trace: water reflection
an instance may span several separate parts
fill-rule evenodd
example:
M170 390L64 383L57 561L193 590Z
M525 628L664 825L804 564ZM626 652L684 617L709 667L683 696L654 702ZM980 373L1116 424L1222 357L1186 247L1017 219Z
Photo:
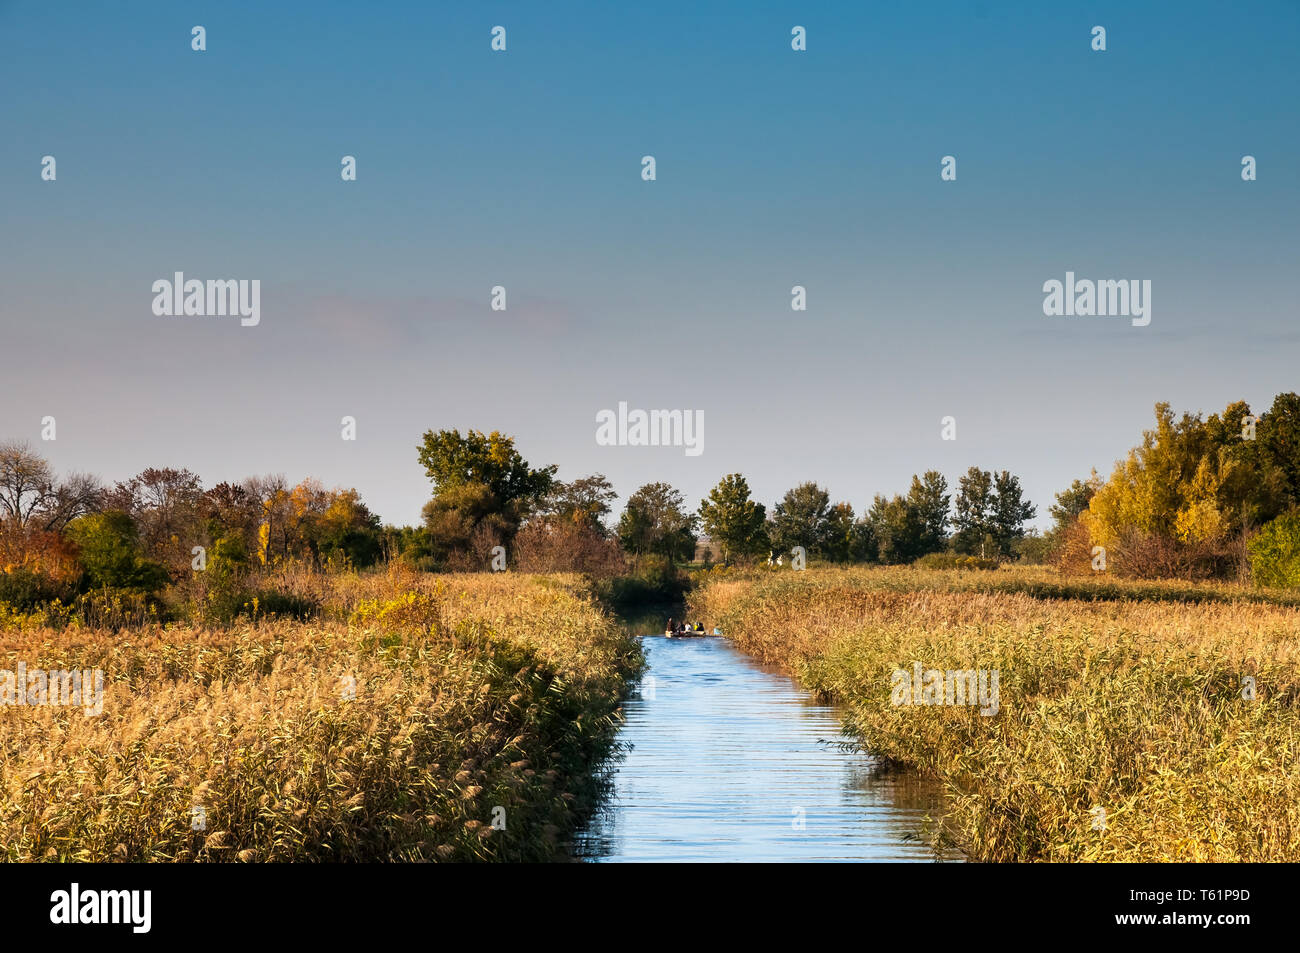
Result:
M933 786L910 774L884 770L867 755L844 750L835 709L815 703L787 677L761 668L721 638L667 639L655 634L642 640L650 667L638 694L625 704L624 755L612 768L610 797L575 843L577 856L594 861L921 861L961 858L957 852L933 847L933 837L942 802Z

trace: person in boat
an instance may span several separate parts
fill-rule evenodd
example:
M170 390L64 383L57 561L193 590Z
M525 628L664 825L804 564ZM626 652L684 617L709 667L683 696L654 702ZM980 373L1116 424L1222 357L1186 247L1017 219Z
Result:
M679 630L678 625L674 619L670 617L667 623L665 630L666 633L677 634Z
M702 622L697 622L695 625L694 631L699 634L704 634L705 630Z

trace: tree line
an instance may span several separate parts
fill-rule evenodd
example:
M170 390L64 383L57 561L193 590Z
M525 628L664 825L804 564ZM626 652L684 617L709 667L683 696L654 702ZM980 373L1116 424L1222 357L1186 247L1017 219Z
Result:
M907 563L930 553L949 551L995 559L1011 558L1027 535L1026 525L1037 509L1025 499L1019 478L1007 471L992 472L973 467L958 481L955 498L944 476L933 470L914 477L908 493L890 497L877 494L870 509L859 517L848 502L832 502L828 491L811 481L790 489L770 511L753 497L743 474L727 474L696 507L689 507L682 492L663 482L646 483L630 495L618 520L609 525L615 490L601 473L568 483L554 479L557 467L532 468L505 434L445 430L425 433L418 455L433 486L433 497L423 510L423 533L410 529L402 538L401 556L431 569L480 567L495 546L514 550L523 568L571 568L585 570L653 557L675 562L692 560L702 534L718 547L724 563L749 562L802 547L808 557L837 562Z
M328 489L312 478L291 486L282 475L251 477L240 483L222 482L205 490L198 475L186 469L149 467L128 480L107 484L85 473L58 478L49 463L23 443L0 443L0 603L21 609L52 602L87 604L86 595L94 591L135 594L140 612L153 603L153 596L169 585L183 586L194 601L228 616L240 610L248 576L293 562L313 569L372 565L381 558L386 537L377 517L366 506L355 489Z
M0 443L0 603L17 606L78 597L97 589L153 594L170 585L190 588L193 601L238 612L250 578L289 565L314 570L369 567L390 560L433 572L510 567L527 571L579 570L605 578L693 561L700 538L707 537L724 563L752 563L802 550L810 560L901 565L947 553L962 565L994 566L1008 560L1048 561L1068 572L1105 571L1140 577L1247 578L1273 585L1300 585L1300 396L1286 392L1260 415L1241 400L1206 418L1156 404L1154 425L1103 480L1094 471L1054 496L1051 530L1041 536L1027 527L1037 513L1014 473L970 467L953 486L935 469L914 475L905 494L877 495L861 514L814 482L801 482L769 508L754 498L744 474L726 474L695 507L667 482L647 483L634 491L615 520L613 485L600 473L562 482L554 465L535 467L521 456L512 438L497 432L426 431L415 453L433 489L418 526L384 526L354 488L327 488L311 477L293 485L282 476L262 476L206 488L189 469L148 468L128 480L107 484L83 472L60 476L25 443Z

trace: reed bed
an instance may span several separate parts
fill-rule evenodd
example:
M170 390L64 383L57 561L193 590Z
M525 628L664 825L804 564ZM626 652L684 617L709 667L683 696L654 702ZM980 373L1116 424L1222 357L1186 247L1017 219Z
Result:
M1063 598L1055 594L1077 582L1044 578L1040 570L979 573L830 569L714 580L692 595L692 612L716 624L746 652L787 669L807 687L844 704L846 732L872 752L942 779L950 798L949 832L972 858L993 861L1294 861L1300 854L1300 613L1287 599L1268 601L1245 591L1234 600L1231 587L1189 587L1215 593L1209 599L1190 599L1187 585L1105 583L1107 598ZM999 713L986 717L974 706L893 704L892 672L912 669L915 661L927 668L999 671Z
M322 610L319 621L250 620L224 629L153 625L131 630L7 628L0 633L0 669L103 669L106 684L102 715L87 717L79 707L0 706L0 849L7 860L127 861L548 860L566 856L565 841L600 793L592 770L614 745L620 697L642 664L639 650L590 597L577 577L373 575L303 576L295 583L314 588Z

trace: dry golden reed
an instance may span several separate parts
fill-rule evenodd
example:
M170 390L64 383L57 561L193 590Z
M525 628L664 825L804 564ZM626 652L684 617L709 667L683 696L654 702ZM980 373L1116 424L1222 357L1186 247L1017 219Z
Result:
M99 861L544 860L564 855L564 839L597 794L589 771L613 744L620 694L641 663L639 651L572 577L374 575L304 576L293 583L310 588L325 607L325 621L241 623L226 629L154 626L112 633L85 629L5 628L0 634L0 668L103 669L107 686L102 716L87 718L79 707L0 707L0 833L6 859ZM193 830L196 808L203 810L203 830Z
M765 661L783 665L808 687L844 704L846 729L868 749L943 779L950 795L952 832L973 858L987 860L1104 861L1295 861L1300 854L1300 610L1231 587L1051 581L1040 569L980 573L879 569L813 570L717 579L693 594L693 612L717 621L739 647ZM891 674L916 662L931 668L999 670L1000 713L986 718L973 707L892 705Z

